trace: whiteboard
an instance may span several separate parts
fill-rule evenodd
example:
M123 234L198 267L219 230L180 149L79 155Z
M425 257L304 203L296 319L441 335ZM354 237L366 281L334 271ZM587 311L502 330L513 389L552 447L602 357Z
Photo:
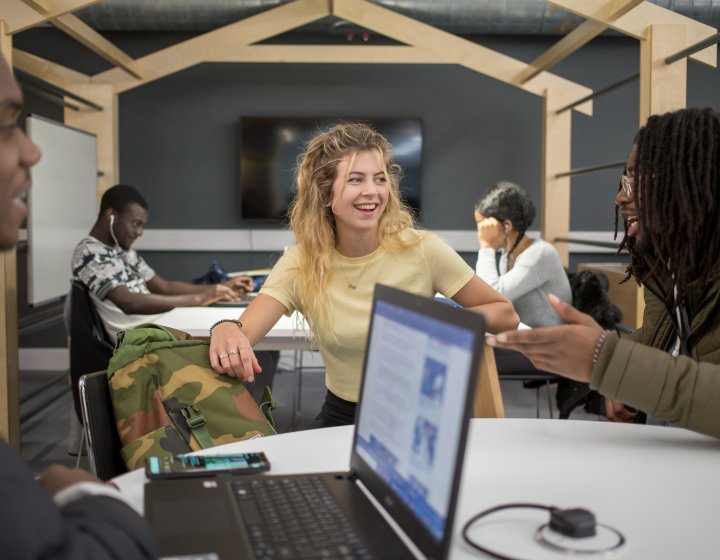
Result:
M87 235L96 218L97 178L96 139L93 135L32 114L26 121L27 134L43 153L39 163L32 168L32 186L28 195L28 208L27 229L28 245L27 254L28 304L35 305L58 299L68 293L70 286L72 253L78 242Z

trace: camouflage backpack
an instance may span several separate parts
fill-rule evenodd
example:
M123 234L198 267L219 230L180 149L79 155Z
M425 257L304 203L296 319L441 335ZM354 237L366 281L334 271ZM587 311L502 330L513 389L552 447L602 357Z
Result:
M149 324L119 333L118 346L108 366L108 380L113 407L122 447L121 454L129 469L141 467L145 458L152 455L161 456L184 453L235 441L276 434L268 411L266 417L242 382L235 378L217 373L210 367L208 341L190 338L186 333Z

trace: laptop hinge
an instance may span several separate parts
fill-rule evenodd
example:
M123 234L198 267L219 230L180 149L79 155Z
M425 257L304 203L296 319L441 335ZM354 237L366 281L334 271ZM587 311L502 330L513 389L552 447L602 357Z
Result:
M359 478L355 472L352 472L348 475L354 477L353 480L358 488L362 491L373 506L377 510L393 531L416 559L424 559L426 558L418 548L406 534L378 500L372 494Z

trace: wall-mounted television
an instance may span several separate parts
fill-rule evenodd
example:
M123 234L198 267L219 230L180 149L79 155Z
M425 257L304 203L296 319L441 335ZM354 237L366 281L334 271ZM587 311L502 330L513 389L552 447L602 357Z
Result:
M294 195L294 175L298 157L304 151L307 141L319 131L341 122L363 122L372 126L393 144L395 161L404 169L401 184L401 194L419 218L421 209L421 179L422 125L421 118L275 117L241 117L238 128L239 146L239 181L241 196L241 215L243 220L279 223L286 221L288 208Z

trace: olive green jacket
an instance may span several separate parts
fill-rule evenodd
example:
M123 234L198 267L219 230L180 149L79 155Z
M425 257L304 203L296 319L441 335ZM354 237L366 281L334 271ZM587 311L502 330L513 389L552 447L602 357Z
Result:
M614 332L608 336L599 354L597 363L592 372L590 386L604 395L614 398L660 419L709 435L720 437L720 280L707 291L696 290L687 295L687 305L690 321L690 334L688 338L690 357L684 356L672 357L667 351L676 337L669 312L661 300L646 288L645 292L645 309L642 327L627 337L619 338Z

